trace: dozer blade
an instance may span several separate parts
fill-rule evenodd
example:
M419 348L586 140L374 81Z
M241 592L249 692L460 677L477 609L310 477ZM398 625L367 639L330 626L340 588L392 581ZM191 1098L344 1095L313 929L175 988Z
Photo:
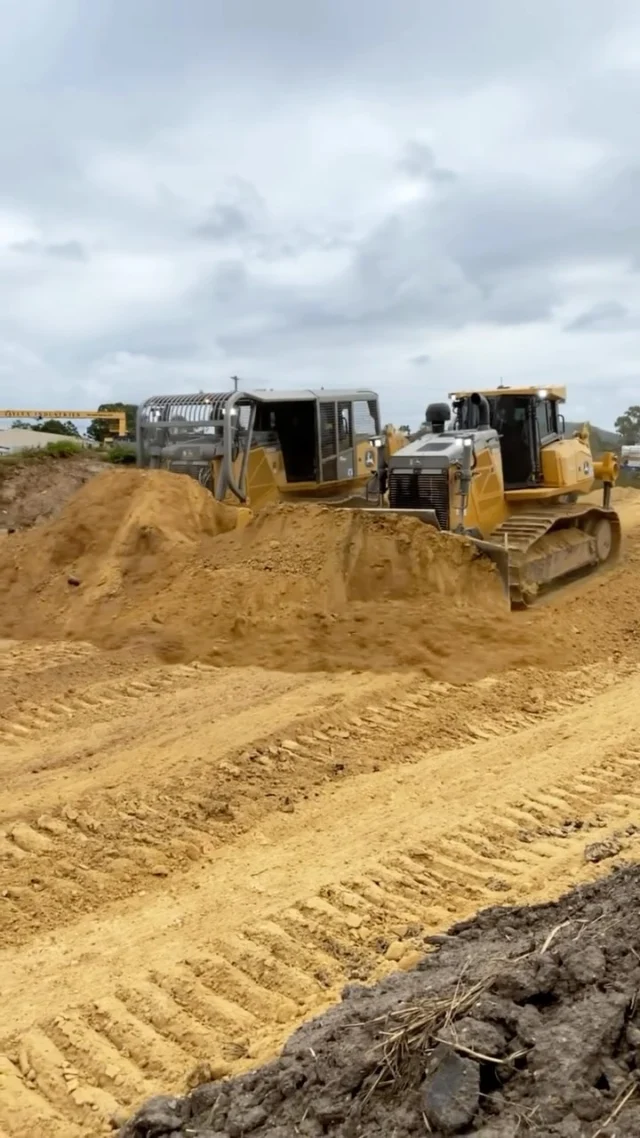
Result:
M387 517L391 516L414 517L426 524L442 532L435 510L423 508L394 508L386 506L370 505L365 498L355 495L330 504L339 509L364 510ZM446 531L448 535L473 545L481 555L485 556L495 565L500 577L507 600L510 596L509 555L505 545L476 538L467 534L459 534L452 531Z
M471 543L482 555L487 557L495 566L499 574L507 601L510 605L510 582L509 555L507 547L500 543L488 541L474 537L468 534L460 534L450 530L446 531L449 535L467 543ZM435 510L427 509L404 509L400 510L382 509L381 513L395 513L404 516L413 516L441 531Z
M484 540L465 534L459 534L452 531L446 531L449 535L458 539L472 544L480 553L488 558L495 565L500 577L506 597L509 601L510 591L509 555L506 545ZM435 510L423 508L410 508L396 509L388 507L370 506L367 512L380 514L384 516L394 515L405 517L414 517L426 524L442 532ZM344 499L340 505L345 508L363 508L356 499Z
M397 509L370 503L365 499L357 496L353 496L332 504L339 508L358 509L366 509L368 513L379 514L386 517L392 516L414 517L435 528L440 529L435 510L430 509L410 508Z
M346 497L335 499L320 499L316 500L317 504L327 505L339 509L362 510L366 509L368 512L378 509L377 499L370 499L362 494L353 494Z
M484 555L490 559L495 566L500 576L505 594L510 603L510 588L509 555L507 548L499 544L474 538L466 535L463 539L469 541Z

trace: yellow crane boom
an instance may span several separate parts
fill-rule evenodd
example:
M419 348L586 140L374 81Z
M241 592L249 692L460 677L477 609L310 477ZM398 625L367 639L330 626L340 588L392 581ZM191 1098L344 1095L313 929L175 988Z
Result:
M125 436L127 432L126 427L126 415L125 411L67 410L26 410L0 409L0 418L49 420L47 419L66 420L99 419L117 421L117 432L119 436Z

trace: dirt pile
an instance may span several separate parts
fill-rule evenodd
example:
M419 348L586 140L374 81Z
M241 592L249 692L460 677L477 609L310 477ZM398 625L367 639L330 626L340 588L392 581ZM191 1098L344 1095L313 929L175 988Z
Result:
M22 529L38 524L57 514L71 496L84 484L104 469L104 464L91 457L84 455L61 458L39 454L36 458L24 460L13 458L0 460L0 531L11 528Z
M86 484L68 501L55 519L32 532L6 536L0 550L0 573L7 610L14 604L26 606L26 615L14 615L17 626L9 621L7 627L23 629L25 635L46 635L47 621L55 635L83 635L85 628L91 635L94 607L97 626L119 612L133 590L144 588L153 596L156 580L165 580L168 574L202 538L233 528L235 520L191 479L177 479L162 472L105 470ZM75 596L68 589L80 589Z
M26 543L37 546L38 555L33 563L34 573L44 580L48 572L59 567L75 569L80 576L98 590L104 587L110 592L112 578L117 580L119 589L126 590L127 578L138 581L205 537L233 529L236 525L233 512L220 505L192 479L178 478L164 472L135 470L106 470L75 494L52 524L38 534L37 540L26 537Z
M250 513L219 505L193 479L158 471L106 471L81 489L54 520L32 532L7 536L0 541L0 636L85 639L108 648L134 643L171 661L199 659L222 664L255 664L304 670L373 669L424 666L433 677L462 681L518 664L557 664L565 661L567 645L552 626L541 636L534 618L510 616L498 576L492 565L459 539L432 530L413 518L397 518L309 505L271 507L250 520ZM234 528L239 516L244 528Z
M503 663L550 659L549 649L532 636L525 647L526 622L510 626L500 581L492 566L457 538L432 531L414 519L396 519L316 506L279 506L266 509L244 528L234 529L239 511L218 505L194 480L162 471L107 471L81 489L55 519L35 532L11 535L0 542L1 633L6 636L85 639L110 648L129 642L156 650L163 659L259 664L297 669L392 668L401 664L426 666L431 673L464 680Z
M485 1138L508 1138L528 1134L543 1138L624 1138L640 1134L640 1014L637 999L640 976L640 870L635 867L574 891L557 903L516 909L490 909L434 938L434 950L414 972L395 974L372 989L352 984L344 991L342 1003L296 1031L277 1060L258 1070L226 1081L203 1083L184 1098L159 1097L146 1104L120 1131L121 1138L239 1138L250 1133L253 1138L321 1138L381 1138L474 1133Z

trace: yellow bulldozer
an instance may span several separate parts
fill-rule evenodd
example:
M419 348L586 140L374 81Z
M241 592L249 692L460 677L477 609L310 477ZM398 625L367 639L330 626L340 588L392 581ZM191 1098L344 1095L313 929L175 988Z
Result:
M566 439L563 416L558 409L567 396L564 387L502 387L480 391L464 390L451 393L453 417L448 403L429 405L425 418L430 431L387 458L384 463L389 509L414 512L432 524L470 540L497 565L513 607L528 606L553 585L612 563L619 554L621 539L620 519L611 505L611 490L618 477L618 459L610 452L593 461L587 428ZM599 480L602 484L602 500L600 506L585 498Z
M425 523L469 541L496 565L513 608L528 606L551 587L612 563L620 552L621 522L611 503L611 490L618 476L618 459L610 452L593 461L587 428L567 439L560 407L567 396L563 387L500 387L480 391L462 390L450 394L451 403L435 403L426 408L426 430L413 440L391 426L381 426L378 396L370 390L237 391L228 393L152 397L139 408L137 428L138 465L163 468L194 476L221 501L259 509L273 501L317 501L343 508L359 508L417 516ZM585 498L597 480L603 484L601 505Z

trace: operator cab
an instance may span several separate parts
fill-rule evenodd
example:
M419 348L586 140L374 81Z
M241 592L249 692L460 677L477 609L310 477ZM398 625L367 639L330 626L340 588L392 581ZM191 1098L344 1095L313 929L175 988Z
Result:
M499 435L505 490L528 489L543 482L541 449L564 435L564 419L558 410L558 404L564 401L564 388L511 388L505 387L479 393L464 392L452 396L456 429L469 429L477 415L478 400L482 408L486 402L488 419L484 425L494 428Z

